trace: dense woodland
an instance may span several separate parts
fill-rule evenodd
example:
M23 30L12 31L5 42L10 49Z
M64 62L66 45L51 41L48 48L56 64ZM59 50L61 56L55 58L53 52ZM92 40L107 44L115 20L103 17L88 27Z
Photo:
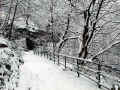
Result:
M120 20L119 22L120 17L119 12L120 6L119 0L34 0L36 1L28 0L3 0L5 1L1 1L1 31L1 35L2 35L7 38L12 39L29 38L33 40L33 41L37 41L44 42L46 43L51 42L55 43L56 49L55 47L56 52L60 53L61 52L78 57L87 58L94 56L97 52L101 51L113 44L117 41L119 41L119 26ZM111 50L102 55L101 59L104 58L104 60L108 59L113 63L117 63L120 61L119 60L116 62L115 58L119 59L119 45L115 45L118 47L116 47L111 52ZM109 57L111 56L114 57L114 58ZM65 50L66 52L63 51Z

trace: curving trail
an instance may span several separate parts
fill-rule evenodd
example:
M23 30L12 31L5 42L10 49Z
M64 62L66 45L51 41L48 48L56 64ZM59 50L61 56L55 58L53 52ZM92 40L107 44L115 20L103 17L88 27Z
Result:
M25 64L22 66L21 71L20 83L18 88L15 90L99 90L95 84L91 81L87 79L86 78L81 76L80 78L77 78L76 73L69 71L64 71L60 68L62 67L56 66L58 65L53 64L53 62L47 60L46 58L34 55L32 52L26 52L24 56Z

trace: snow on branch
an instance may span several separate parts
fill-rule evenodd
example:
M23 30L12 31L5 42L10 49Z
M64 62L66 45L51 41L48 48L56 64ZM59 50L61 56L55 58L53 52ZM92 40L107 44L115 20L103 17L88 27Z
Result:
M68 39L68 40L71 39L76 39L81 37L79 36L74 36L76 37L71 37L65 38L65 40ZM81 38L80 40L82 40Z
M98 56L99 55L103 54L103 53L111 48L113 48L111 47L119 43L120 43L120 40L116 41L115 42L111 44L107 47L99 52L90 59L92 60Z

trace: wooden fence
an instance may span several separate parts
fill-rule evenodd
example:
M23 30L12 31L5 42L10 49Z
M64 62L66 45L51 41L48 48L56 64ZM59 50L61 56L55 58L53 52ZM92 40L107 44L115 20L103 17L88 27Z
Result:
M102 89L103 88L107 90L120 90L120 71L112 68L113 67L104 64L98 60L98 62L92 62L91 60L87 59L79 58L67 55L55 53L45 50L44 50L41 48L37 48L34 50L34 54L39 55L43 55L47 57L47 58L51 60L55 63L59 65L63 65L64 66L64 70L70 70L76 72L78 77L80 77L80 75L82 75L88 78L94 82L95 82L99 89L100 88ZM109 85L110 84L106 84L109 83L110 80L113 83ZM85 61L84 62L84 63L81 62Z

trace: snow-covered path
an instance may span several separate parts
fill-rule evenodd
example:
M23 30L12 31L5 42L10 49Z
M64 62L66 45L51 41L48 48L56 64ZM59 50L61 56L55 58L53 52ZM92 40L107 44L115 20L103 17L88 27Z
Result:
M21 70L21 74L19 88L16 89L19 90L99 90L91 80L85 79L87 78L80 76L82 77L78 78L77 77L76 73L69 71L64 71L58 66L54 64L53 63L53 62L47 60L46 58L34 55L32 52L28 52L30 53L25 53L24 57L25 63L22 67Z

